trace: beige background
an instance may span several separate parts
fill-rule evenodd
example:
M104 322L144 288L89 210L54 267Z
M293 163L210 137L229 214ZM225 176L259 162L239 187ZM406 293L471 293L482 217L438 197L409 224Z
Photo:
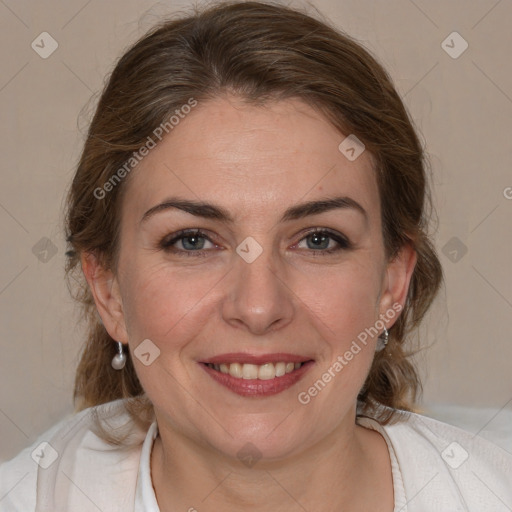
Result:
M511 273L512 149L510 142L512 111L512 71L510 67L512 2L491 0L467 1L394 0L390 1L314 0L319 10L375 53L387 67L426 141L432 162L436 203L440 219L436 239L446 276L446 286L426 324L423 334L432 347L418 358L425 384L424 407L447 405L446 411L459 411L455 407L483 408L473 432L508 421L512 415L512 277ZM97 94L120 52L162 16L189 4L184 2L74 0L70 1L0 0L0 51L1 165L0 216L2 255L0 270L0 460L12 456L72 410L72 386L78 351L84 335L75 327L77 316L63 279L65 245L62 233L62 201L79 155L90 109L94 107ZM30 46L42 31L50 33L60 46L48 59L42 59ZM455 30L470 44L467 50L455 60L440 45ZM449 260L457 255L444 247L453 236L468 249L458 262ZM44 236L50 239L58 252L45 261L37 245ZM457 412L451 422L462 421Z

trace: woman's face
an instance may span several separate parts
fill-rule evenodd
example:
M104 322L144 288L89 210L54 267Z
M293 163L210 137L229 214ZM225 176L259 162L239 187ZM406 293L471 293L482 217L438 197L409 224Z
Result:
M105 325L113 338L128 344L140 381L155 407L159 425L205 446L235 456L248 441L266 458L293 455L329 437L336 429L353 428L356 398L370 369L377 340L374 325L381 333L383 317L388 328L397 320L397 303L403 303L413 265L413 256L401 257L387 264L381 230L380 201L371 156L366 151L351 162L338 148L344 137L322 115L297 99L251 107L235 97L225 97L198 104L132 171L123 201L118 271L105 294L96 298ZM166 204L175 201L191 202L197 206L178 208ZM201 233L177 239L179 231L200 229ZM286 363L308 362L287 374ZM337 205L326 207L325 201L338 199ZM206 366L207 361L219 365L217 369ZM321 201L313 208L304 205Z

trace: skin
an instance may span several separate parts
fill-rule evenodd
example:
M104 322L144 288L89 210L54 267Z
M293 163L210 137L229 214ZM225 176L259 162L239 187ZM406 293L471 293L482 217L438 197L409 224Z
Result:
M230 95L199 104L131 173L122 206L120 252L116 273L101 267L92 255L83 255L82 266L107 331L115 339L129 346L139 378L155 408L159 431L150 459L153 483L161 511L186 510L317 511L393 510L393 485L388 450L382 435L355 424L356 399L369 371L378 339L370 338L366 346L306 406L297 401L298 392L306 391L350 346L357 336L397 303L403 305L417 257L408 245L391 261L386 260L382 236L379 195L371 156L367 150L352 163L337 148L344 137L320 113L296 98L253 107ZM285 352L313 357L315 364L301 380L280 394L268 397L241 397L217 383L201 368L197 361L228 352L264 353ZM225 208L236 220L232 225L169 208L141 222L144 213L170 196L210 202ZM293 221L279 222L284 209L302 202L328 198L337 195L349 196L364 208L367 218L354 208L337 209ZM203 228L210 240L200 239L205 256L166 252L159 245L160 240L185 228ZM348 238L353 247L324 255L318 253L339 245L331 237L318 250L306 232L309 228L329 229ZM249 235L260 244L264 252L250 265L237 254L236 248ZM146 338L160 349L160 356L147 367L132 352ZM256 447L262 458L252 467L245 466L236 455L248 441ZM193 252L189 238L173 245L177 250ZM390 329L397 316L386 324Z

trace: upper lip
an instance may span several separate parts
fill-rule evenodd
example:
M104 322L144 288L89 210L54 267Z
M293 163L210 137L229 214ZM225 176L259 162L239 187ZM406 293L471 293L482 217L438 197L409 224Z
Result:
M311 357L294 354L284 353L271 353L255 355L256 354L240 353L226 353L199 361L203 363L219 364L226 363L224 364L238 363L243 364L245 363L250 364L261 365L266 363L289 362L300 363L312 360Z

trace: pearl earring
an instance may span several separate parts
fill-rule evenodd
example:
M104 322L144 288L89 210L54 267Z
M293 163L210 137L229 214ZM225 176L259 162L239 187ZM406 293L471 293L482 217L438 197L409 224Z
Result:
M112 367L116 370L122 370L125 366L127 358L126 355L123 350L123 346L121 342L116 342L117 344L118 353L114 356L111 362Z
M376 349L376 351L380 351L385 349L388 343L389 333L386 327L384 327L384 330L379 337Z

